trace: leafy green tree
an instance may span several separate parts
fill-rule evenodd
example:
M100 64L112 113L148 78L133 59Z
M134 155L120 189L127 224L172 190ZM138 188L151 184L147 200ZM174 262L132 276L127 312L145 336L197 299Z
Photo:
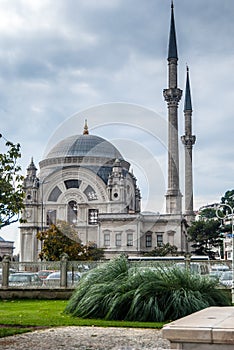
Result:
M78 261L95 260L99 260L103 258L104 254L103 250L96 248L95 244L82 245L80 240L77 237L77 233L72 226L65 222L60 222L57 226L53 224L46 230L42 232L38 232L37 237L42 243L42 248L39 254L39 258L42 260L51 261L59 261L63 252L69 256L69 260Z
M222 244L222 239L220 223L218 220L214 220L204 220L194 221L188 229L188 233L189 241L194 243L191 245L194 249L193 253L200 255L208 255L211 259L215 259L215 253L212 251L213 247L220 247Z
M225 203L229 204L233 209L234 205L234 189L232 190L230 190L226 191L223 197L221 197L221 203L225 204L223 203ZM229 210L228 208L225 209Z
M232 231L232 221L231 219L232 209L234 209L234 189L232 190L230 190L226 191L223 197L221 197L221 204L217 212L219 218L224 218L222 219L221 220L221 225L222 223L221 229L224 234L230 233L231 235Z
M104 249L100 248L97 248L97 245L93 242L89 242L88 244L84 246L84 256L87 258L83 260L96 261L104 259Z
M201 210L199 214L200 214L201 217L205 219L209 219L216 218L216 209L212 208L206 208L202 210Z
M20 165L18 163L18 159L21 158L20 148L20 144L14 144L11 142L6 140L5 145L7 149L5 153L0 153L0 229L13 223L18 221L20 213L24 206L23 199L24 201L24 193L22 188L23 184L23 177L20 173L21 169ZM2 136L0 133L0 139Z
M56 225L59 230L64 235L69 238L73 241L78 242L76 243L81 243L81 241L78 235L76 229L75 231L74 226L66 222L67 221L58 220Z
M154 248L152 251L146 252L145 251L144 256L163 256L172 255L176 255L177 251L177 247L174 245L169 244L171 243L166 243Z

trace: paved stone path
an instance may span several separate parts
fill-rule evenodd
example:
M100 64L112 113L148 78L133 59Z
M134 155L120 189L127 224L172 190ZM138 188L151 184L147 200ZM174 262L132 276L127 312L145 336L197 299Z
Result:
M110 327L106 328L96 327L60 327L36 331L29 333L4 338L0 338L0 349L3 350L82 350L139 350L146 349L154 350L171 349L168 341L162 338L161 331L152 329L120 328Z

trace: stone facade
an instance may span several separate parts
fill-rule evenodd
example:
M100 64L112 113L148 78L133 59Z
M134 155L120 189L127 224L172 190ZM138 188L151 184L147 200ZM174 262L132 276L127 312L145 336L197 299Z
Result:
M124 253L135 255L152 249L156 246L168 242L177 246L185 252L186 246L184 235L185 229L182 216L176 214L164 215L149 213L141 213L141 197L135 176L129 170L130 164L125 161L117 149L109 142L99 137L87 134L65 139L57 145L52 150L40 164L40 174L37 178L37 170L32 160L27 170L24 186L26 192L24 217L28 222L21 224L21 250L20 257L21 261L36 261L41 248L40 243L36 238L37 232L60 220L68 222L75 227L78 236L84 244L92 241L99 247L105 248L106 257L112 257L117 254ZM119 158L112 158L117 154ZM78 143L79 147L74 146Z

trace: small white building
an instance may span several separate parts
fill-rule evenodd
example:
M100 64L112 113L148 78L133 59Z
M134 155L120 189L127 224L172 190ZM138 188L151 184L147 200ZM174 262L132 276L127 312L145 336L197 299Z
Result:
M12 258L13 256L14 246L14 242L12 241L8 241L4 240L1 236L0 238L0 260L2 260L4 256L8 255L9 256Z

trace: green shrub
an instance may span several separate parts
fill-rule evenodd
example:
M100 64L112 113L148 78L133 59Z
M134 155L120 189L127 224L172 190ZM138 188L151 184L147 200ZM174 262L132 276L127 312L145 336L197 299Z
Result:
M208 277L192 274L188 270L172 267L168 268L158 267L132 267L124 256L119 257L92 270L83 276L77 288L72 297L69 301L65 311L75 316L83 318L103 318L109 320L118 320L163 322L169 320L174 320L210 306L219 306L230 305L230 302L225 293L217 287L218 282Z

